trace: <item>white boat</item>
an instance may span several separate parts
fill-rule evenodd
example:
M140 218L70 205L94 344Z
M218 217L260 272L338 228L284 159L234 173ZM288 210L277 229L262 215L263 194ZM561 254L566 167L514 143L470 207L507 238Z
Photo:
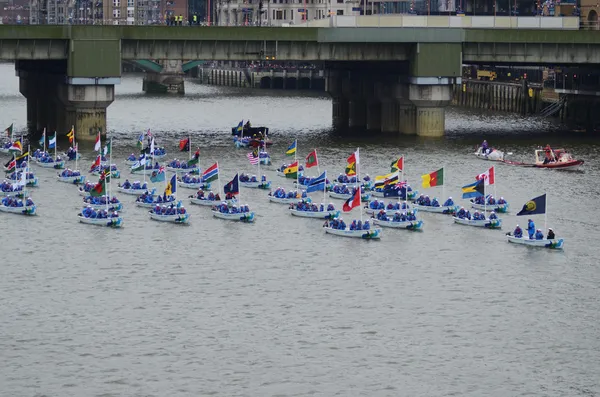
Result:
M26 180L26 186L29 187L36 187L39 185L39 181L38 177L32 177L28 176ZM9 178L9 182L14 183L15 183L18 181L11 178L10 180Z
M30 193L22 189L18 190L12 191L0 191L0 197L11 196L23 197L29 194Z
M197 166L195 167L179 168L168 166L166 166L165 169L170 172L180 174L192 173L199 174L200 169Z
M551 239L553 240L543 239L541 240L531 239L524 237L519 238L511 235L507 235L508 242L518 244L526 245L526 246L546 248L553 249L563 249L564 243L564 239Z
M403 208L403 202L399 202L396 204L399 204L399 208L386 209L388 208L387 204L384 208L380 208L374 209L369 207L368 203L364 208L366 213L370 215L372 215L378 213L382 210L385 210L387 216L393 216L397 211L404 212L409 210L413 207L407 201L404 206Z
M294 216L301 217L319 219L334 219L340 215L340 210L334 210L326 211L328 210L320 211L302 211L295 208L290 208L289 210L290 214Z
M286 197L282 198L273 196L270 193L268 196L270 202L282 204L294 204L298 202L300 200L304 200L310 202L310 198L306 197Z
M107 212L108 211L109 212L119 211L119 212L123 210L123 206L122 203L109 203ZM88 206L98 211L101 210L105 210L107 209L106 204L100 204L84 203L84 204L83 208L88 207Z
M167 222L179 224L189 224L190 213L181 214L165 215L153 213L152 209L149 213L150 219L162 222Z
M217 210L212 209L213 216L217 218L222 219L234 221L239 221L249 223L254 222L254 212L234 213L223 213Z
M121 217L96 218L92 218L83 216L82 214L78 214L78 216L80 223L89 224L93 225L106 227L119 228L122 226L123 220Z
M346 200L350 199L352 197L352 193L344 194L346 193L337 193L333 191L329 191L329 197L337 199ZM361 201L364 202L369 201L371 194L369 193L364 193L362 194L361 195Z
M450 214L454 214L459 210L459 206L458 205L448 206L438 206L440 207L427 206L419 205L413 202L411 205L412 205L413 209L419 210L419 211L435 213Z
M489 148L488 151L490 152L484 152L482 146L478 147L477 151L473 153L475 156L481 159L491 161L504 161L504 154L503 152L493 148Z
M158 168L154 168L154 166L153 166L150 168L142 169L138 170L130 169L130 173L134 175L141 175L145 174L150 176L153 171L158 171Z
M331 227L327 226L323 226L326 233L345 237L349 237L367 239L380 239L381 235L381 228L372 228L368 230L350 230L349 228L343 229L335 229Z
M83 184L85 181L85 176L81 175L73 176L63 176L57 175L57 177L58 181L71 184Z
M249 188L270 189L271 185L270 181L263 182L259 181L251 182L250 181L244 182L240 181L239 184L240 186L248 188Z
M472 209L476 209L482 211L493 211L497 213L504 213L508 212L509 205L508 203L500 204L488 204L486 205L473 203L474 199L470 199Z
M165 202L153 202L149 203L141 201L137 201L135 202L136 206L144 208L153 208L157 206L158 205L162 207L167 205L176 204L177 202L175 199L174 200ZM159 196L155 196L153 197L157 197Z
M25 206L17 207L6 206L0 203L0 212L4 212L9 213L27 215L35 215L36 213L36 205Z
M65 165L65 161L60 160L59 161L47 162L36 161L36 164L41 167L44 168L63 169Z
M138 196L146 192L147 191L151 194L155 194L156 189L142 188L123 188L122 186L118 186L117 189L122 193L130 195L134 195Z
M473 219L453 217L455 223L465 225L477 227L482 227L492 229L500 229L502 224L502 220L498 218L499 219L491 219L493 220L487 219L483 220L479 219L475 220Z
M375 219L377 218L372 218L374 224L378 225L383 227L396 228L411 230L422 230L424 222L422 220L408 221L397 221L389 220L387 221Z
M191 189L197 190L200 189L204 190L206 189L210 189L211 186L210 183L201 182L193 183L185 183L187 182L178 181L178 187L186 188Z

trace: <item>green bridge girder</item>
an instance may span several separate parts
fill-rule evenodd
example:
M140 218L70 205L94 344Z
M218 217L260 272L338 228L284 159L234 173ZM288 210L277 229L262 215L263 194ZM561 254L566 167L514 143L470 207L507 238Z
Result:
M182 64L182 70L184 73L188 71L197 66L204 64L207 61L199 60L195 60L187 62L186 62Z
M156 62L149 60L134 60L132 61L128 61L131 63L145 71L150 72L159 73L163 70L163 66Z

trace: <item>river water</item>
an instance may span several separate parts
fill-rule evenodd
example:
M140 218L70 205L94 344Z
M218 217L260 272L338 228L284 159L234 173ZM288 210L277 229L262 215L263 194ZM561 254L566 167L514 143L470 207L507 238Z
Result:
M346 157L359 146L363 171L373 176L387 171L390 162L402 154L406 157L407 177L417 187L421 175L445 166L445 188L429 189L430 196L459 198L461 187L491 165L470 155L483 137L518 160L529 161L537 145L565 147L587 162L579 173L496 166L497 193L511 202L511 212L503 216L504 230L482 230L456 225L447 216L422 214L426 229L421 233L384 229L382 241L372 242L324 235L321 221L290 217L286 205L270 204L264 191L242 189L242 198L257 214L256 224L239 224L213 219L208 208L187 205L192 217L189 228L149 221L146 211L133 205L133 197L123 196L125 228L117 231L79 224L76 215L82 204L75 188L55 181L55 172L36 168L41 184L33 193L40 216L29 218L0 214L1 248L4 254L0 264L0 396L402 396L594 396L600 394L600 341L598 241L599 139L575 135L548 121L503 114L484 114L449 108L447 115L448 137L437 140L364 134L352 135L331 131L331 102L325 97L307 93L255 91L203 86L188 82L185 97L151 97L141 93L141 76L125 76L109 109L109 130L114 137L115 161L124 170L124 158L134 150L137 134L149 128L174 158L178 140L191 134L194 147L199 144L203 168L218 159L223 183L239 171L254 172L243 151L233 148L229 130L243 118L272 129L274 167L283 164L285 148L297 137L300 157L317 147L321 166L333 176L343 171ZM504 233L527 220L514 215L527 200L548 192L548 225L566 240L564 253L507 244ZM0 65L0 123L24 130L26 110L11 65ZM275 186L292 187L269 167L265 171ZM94 156L89 148L83 154L82 169L87 169ZM544 216L535 216L536 225L543 228ZM180 198L193 192L180 188ZM360 213L345 214L347 222Z

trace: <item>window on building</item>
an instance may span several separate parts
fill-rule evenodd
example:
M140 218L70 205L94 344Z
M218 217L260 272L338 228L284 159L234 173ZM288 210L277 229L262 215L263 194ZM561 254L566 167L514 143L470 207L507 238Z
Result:
M120 0L113 0L113 7L120 7Z
M134 16L134 10L127 10L127 17L129 18L133 18Z
M283 19L286 20L287 18L287 10L283 10Z
M339 9L337 11L337 15L339 16L343 16L344 14L343 10Z
M127 0L127 6L130 7L134 7L135 5L135 0Z
M113 9L113 18L119 18L121 17L120 10L118 9ZM119 0L115 0L113 1L117 1Z

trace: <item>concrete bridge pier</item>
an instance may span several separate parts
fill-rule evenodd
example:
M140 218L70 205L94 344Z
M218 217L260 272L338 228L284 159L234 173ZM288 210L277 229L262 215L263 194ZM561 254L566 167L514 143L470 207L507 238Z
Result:
M146 72L146 73L143 79L143 91L149 93L172 93L183 94L185 93L184 82L184 74L182 69L183 61L179 60L169 60L165 61L159 61L163 68L161 72L159 73Z
M364 87L365 83L363 76L355 75L351 72L349 78L343 80L343 91L346 92L349 99L349 110L348 127L354 129L365 129L367 124L367 104Z
M348 127L349 115L349 101L347 95L343 90L343 85L344 79L341 72L330 70L326 79L326 91L332 96L332 123L335 129L344 129Z
M114 100L114 84L93 85L89 84L80 85L66 84L60 84L57 88L57 96L59 100L58 125L57 131L64 136L74 125L76 134L77 142L94 141L99 131L102 136L106 136L107 127L106 118L106 109Z
M58 77L39 73L21 73L19 81L19 89L22 95L27 98L27 126L29 134L38 135L46 128L48 132L52 132L57 128L56 101L55 88L58 81Z
M452 87L449 81L445 81L440 84L408 84L409 94L408 99L414 106L414 110L407 107L404 111L404 115L408 120L412 120L412 115L414 111L414 126L406 126L408 133L415 133L420 136L433 137L439 137L444 136L445 130L445 109L450 103L452 99ZM443 81L449 79L439 79Z
M381 101L378 95L378 82L371 78L363 80L363 95L366 101L365 117L366 121L366 129L370 131L375 131L379 132L381 129Z

